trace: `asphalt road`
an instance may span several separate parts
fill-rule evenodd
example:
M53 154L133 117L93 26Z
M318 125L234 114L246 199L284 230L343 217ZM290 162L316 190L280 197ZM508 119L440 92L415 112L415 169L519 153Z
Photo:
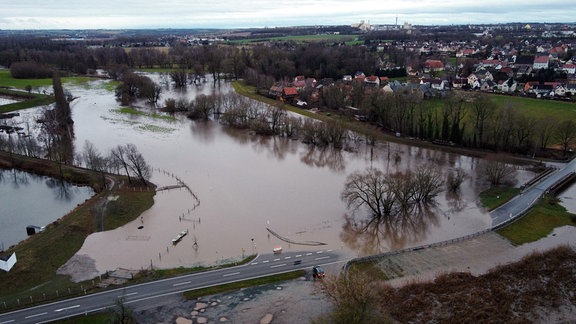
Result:
M326 265L344 261L340 255L329 250L320 250L313 252L293 252L278 254L259 255L255 260L248 264L240 266L192 274L150 282L92 294L6 313L0 314L0 324L15 323L45 323L61 319L98 312L114 306L117 298L123 298L125 304L135 308L140 304L149 302L153 299L184 292L190 290L208 287L233 282L302 269L310 271L314 265Z
M527 188L519 195L518 195L500 207L490 212L492 219L492 228L498 227L515 218L523 215L531 206L535 204L540 197L553 185L558 181L567 175L576 171L576 158L546 177L529 188Z

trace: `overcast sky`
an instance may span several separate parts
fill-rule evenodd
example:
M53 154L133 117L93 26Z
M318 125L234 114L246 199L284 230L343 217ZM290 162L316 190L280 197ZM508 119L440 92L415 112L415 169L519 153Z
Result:
M3 0L0 6L0 29L107 29L130 28L207 28L268 27L311 25L349 25L364 20L373 24L394 24L397 16L399 25L406 22L416 25L433 25L498 23L513 22L576 22L576 1L571 0L373 0L171 0Z

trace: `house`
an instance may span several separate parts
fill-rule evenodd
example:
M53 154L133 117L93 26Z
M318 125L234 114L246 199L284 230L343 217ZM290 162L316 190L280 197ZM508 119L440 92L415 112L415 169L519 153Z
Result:
M16 253L14 252L10 255L0 255L0 269L5 271L8 272L10 271L17 261Z
M282 93L282 98L288 100L296 98L298 95L298 90L294 87L284 87Z
M380 80L379 77L375 76L376 75L372 75L364 78L364 83L367 85L376 86L377 88L380 84Z
M425 72L438 71L443 71L445 67L443 62L439 60L433 60L429 59L425 61L424 66L424 70Z
M555 96L559 96L563 97L566 96L567 92L567 88L563 85L562 84L558 84L554 89L554 94Z
M296 76L293 81L293 86L297 88L303 89L306 85L306 80L304 76L300 75L301 76Z
M575 74L576 72L576 64L563 64L561 68L564 71L568 74Z
M549 66L549 57L547 56L538 56L534 59L533 68L534 70L543 69L547 69Z
M456 57L469 57L475 54L476 54L476 50L467 48L468 49L463 49L459 50L456 54Z
M501 84L501 91L507 93L513 92L516 91L518 85L516 81L514 79L510 78Z
M565 86L566 90L566 94L570 94L571 96L575 96L576 94L576 83L570 83Z
M269 90L269 96L276 98L282 96L284 86L277 84L275 85L273 85Z
M463 87L468 85L468 78L467 78L458 77L453 79L452 86L453 88L460 89Z
M480 90L483 91L493 91L496 86L496 85L493 81L489 80L483 80L480 86Z

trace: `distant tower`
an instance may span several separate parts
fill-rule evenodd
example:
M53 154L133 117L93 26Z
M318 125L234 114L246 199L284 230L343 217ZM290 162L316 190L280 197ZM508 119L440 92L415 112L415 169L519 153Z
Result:
M395 24L397 30L398 27L398 17L396 14L396 21Z

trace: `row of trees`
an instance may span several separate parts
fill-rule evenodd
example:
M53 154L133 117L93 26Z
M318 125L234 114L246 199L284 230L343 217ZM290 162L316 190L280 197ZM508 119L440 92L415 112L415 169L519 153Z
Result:
M486 95L455 92L441 99L423 100L419 94L407 89L392 93L387 93L370 89L353 89L348 97L350 101L357 103L360 110L370 122L380 125L385 129L405 135L431 141L440 140L467 147L486 149L530 155L534 155L554 144L559 144L566 154L576 139L576 123L572 120L558 120L552 117L538 118L530 116L520 111L520 107L509 104L500 107ZM325 89L323 93L324 100L330 108L346 104L346 94L341 88L332 87L336 89Z

